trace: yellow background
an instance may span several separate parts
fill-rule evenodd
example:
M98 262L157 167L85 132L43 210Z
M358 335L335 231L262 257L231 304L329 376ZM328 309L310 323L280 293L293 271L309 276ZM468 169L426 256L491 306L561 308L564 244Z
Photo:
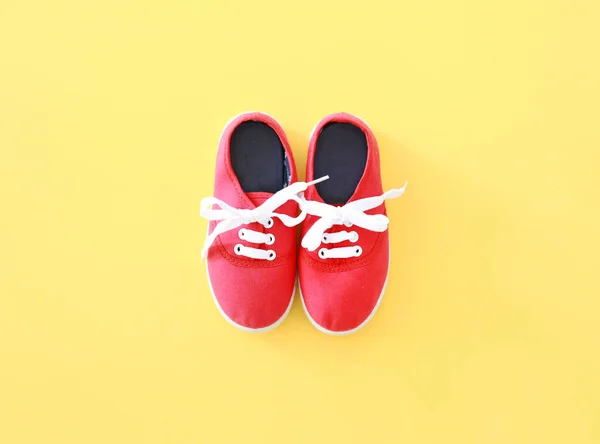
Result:
M274 443L600 443L600 289L599 281L600 165L600 5L597 1L545 0L260 1L2 1L0 5L0 440L1 444ZM371 124L381 144L385 189L409 183L405 197L391 202L392 276L380 311L362 332L344 339L325 336L310 326L297 300L289 318L274 332L256 336L235 330L220 317L212 301L199 255L207 224L198 215L200 198L211 194L217 137L232 115L255 108L276 116L287 130L303 178L309 132L322 115L341 110L358 114Z

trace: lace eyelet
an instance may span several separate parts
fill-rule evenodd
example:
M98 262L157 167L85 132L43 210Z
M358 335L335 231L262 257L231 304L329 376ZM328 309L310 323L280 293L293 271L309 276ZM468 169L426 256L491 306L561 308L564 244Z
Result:
M359 246L357 246L354 251L355 251L355 256L357 257L361 255L362 253L362 248Z
M265 228L272 228L274 224L274 220L271 218L269 218L265 224L264 223Z
M358 233L356 231L352 231L351 233L350 231L350 236L349 240L354 243L358 241L359 237Z
M344 222L344 225L349 228L353 226L354 225L350 222Z
M240 229L238 232L238 236L240 239L244 239L245 237L245 229Z
M273 234L269 233L267 236L269 237L265 243L268 245L273 245L275 242L275 236Z
M238 255L240 255L242 251L243 247L243 245L241 244L236 244L234 248L234 252Z
M326 249L322 248L323 249L320 249L318 254L321 259L326 259L327 257L326 253Z
M268 256L267 255L267 260L271 261L275 260L276 256L276 254L274 250L267 250Z
M327 234L323 234L322 238L322 242L325 243L329 243L329 240Z

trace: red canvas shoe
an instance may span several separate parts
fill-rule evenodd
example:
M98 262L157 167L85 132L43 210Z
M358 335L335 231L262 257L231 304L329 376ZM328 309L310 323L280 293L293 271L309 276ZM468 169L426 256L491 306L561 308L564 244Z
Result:
M372 131L364 121L350 114L340 113L327 116L318 123L310 138L307 164L306 181L327 174L330 179L307 190L304 194L303 209L308 215L302 225L302 248L299 255L298 266L300 294L306 314L316 328L328 334L349 334L361 328L372 318L382 299L388 276L390 260L388 222L384 201L401 195L405 188L391 190L383 194L380 170L380 159L377 142Z
M202 254L206 261L209 285L217 307L226 320L240 329L256 332L269 330L282 322L292 306L296 275L297 256L295 227L304 219L304 214L298 215L299 194L306 189L307 184L298 182L293 156L283 129L275 119L263 113L254 112L237 115L225 127L219 140L214 187L214 197L203 199L201 206L201 215L209 220L209 230Z

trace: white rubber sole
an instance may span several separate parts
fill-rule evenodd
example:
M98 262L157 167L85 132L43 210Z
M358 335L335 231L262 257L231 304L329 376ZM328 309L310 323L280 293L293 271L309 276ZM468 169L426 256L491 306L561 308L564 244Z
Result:
M350 330L342 331L335 331L329 330L323 327L316 322L311 316L306 307L302 293L299 280L298 281L298 289L303 309L307 317L313 326L318 330L326 334L337 336L342 336L351 334L356 332L365 326L373 317L377 311L382 301L386 288L389 276L391 261L391 252L390 255L390 259L388 263L388 268L382 291L377 301L375 306L372 311L366 319L358 326Z

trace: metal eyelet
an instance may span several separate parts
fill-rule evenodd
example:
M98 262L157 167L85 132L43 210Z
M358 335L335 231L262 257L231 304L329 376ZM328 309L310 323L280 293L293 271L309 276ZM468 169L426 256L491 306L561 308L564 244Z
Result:
M238 237L241 239L245 239L245 229L240 229L238 232Z
M361 255L362 253L362 248L359 246L357 246L354 251L355 252L355 256L357 257Z
M320 249L318 254L321 259L325 259L327 258L326 251L328 251L324 248L323 248L321 249Z
M322 242L325 243L329 243L329 240L327 234L323 234L322 238Z
M234 248L234 252L238 255L240 255L243 249L244 248L242 244L236 244Z
M272 228L274 224L274 220L271 218L269 218L265 224L264 223L265 228Z
M275 242L275 236L273 234L269 233L267 236L269 237L265 243L268 245L273 245Z
M268 256L267 255L267 260L271 261L275 260L276 256L276 254L274 250L267 250Z
M358 233L356 231L352 231L351 233L350 231L350 236L349 240L352 242L357 242L359 238L359 237Z

